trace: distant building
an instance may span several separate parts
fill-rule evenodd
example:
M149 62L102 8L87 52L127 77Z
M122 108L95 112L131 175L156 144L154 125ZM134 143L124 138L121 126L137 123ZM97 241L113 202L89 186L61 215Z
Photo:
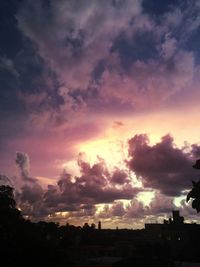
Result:
M170 220L164 220L163 223L164 224L154 223L145 224L145 230L149 231L157 231L161 232L162 229L162 232L165 228L165 230L178 229L182 228L183 224L184 226L187 224L184 224L184 217L179 215L179 210L173 210L172 213L173 217L168 219Z
M199 240L200 234L200 225L198 224L194 224L184 223L184 217L180 216L179 211L177 210L173 210L175 211L172 211L173 216L168 220L164 220L164 223L162 224L157 223L153 224L145 224L144 237L144 239L148 242L152 244L161 244L159 245L167 244L172 250L175 255L185 254L184 253L184 251L190 251L191 249L191 245L194 245Z
M98 224L98 230L101 230L101 221L99 221Z
M184 217L179 215L179 210L174 210L172 211L173 217L173 221L170 223L179 224L183 224L184 222Z

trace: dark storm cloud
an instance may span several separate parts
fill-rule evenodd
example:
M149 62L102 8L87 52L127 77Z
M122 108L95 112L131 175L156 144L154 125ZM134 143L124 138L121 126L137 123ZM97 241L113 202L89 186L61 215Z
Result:
M120 184L122 185L126 183L129 183L130 182L130 178L129 178L127 173L119 169L116 169L113 173L111 179L112 183Z
M193 154L195 158L200 158L200 146L196 144L193 144L192 147L192 154Z
M64 171L61 175L56 185L49 185L47 189L43 189L39 184L37 180L29 177L29 159L27 154L19 152L18 151L16 163L20 168L24 183L18 193L17 198L25 215L30 215L34 217L40 216L44 216L58 212L68 211L88 215L95 211L95 205L103 203L111 203L116 200L123 199L132 199L141 189L132 186L130 180L125 172L118 169L113 173L109 172L103 159L99 159L98 163L91 165L84 161L79 156L78 163L81 174L79 177L74 177Z
M126 211L124 207L124 204L121 202L116 202L118 203L114 203L111 208L111 212L110 212L112 216L118 216L123 217L121 216L125 215Z
M129 140L129 152L130 160L128 161L128 165L133 172L137 175L138 179L140 179L145 187L150 187L154 189L160 190L163 194L171 196L177 196L181 194L181 191L190 188L190 184L192 179L198 180L198 175L192 167L194 160L194 149L187 153L182 149L176 147L173 141L173 138L169 135L162 137L161 141L154 145L150 145L147 135L143 134L139 135L135 135L132 139Z
M35 184L35 185L31 187L27 185L26 185L22 187L22 191L20 196L20 200L22 203L27 202L31 205L33 205L39 201L41 201L44 193L42 187L37 184Z
M79 165L81 169L81 176L74 178L74 182L70 175L64 172L58 182L59 197L57 199L56 195L58 191L55 189L48 193L46 200L47 202L51 201L51 198L59 200L59 198L65 200L66 203L89 203L93 204L104 203L108 203L112 202L117 199L132 199L134 196L140 189L132 187L128 180L119 188L116 187L116 183L112 179L112 175L107 169L104 162L101 161L91 166L87 163L79 160Z

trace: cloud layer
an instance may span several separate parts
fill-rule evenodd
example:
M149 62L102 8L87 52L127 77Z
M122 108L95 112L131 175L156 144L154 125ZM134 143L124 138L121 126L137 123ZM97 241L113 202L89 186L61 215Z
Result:
M35 220L46 219L51 215L51 219L60 218L59 220L71 218L75 222L79 217L88 218L95 220L101 219L106 220L112 218L122 222L127 222L134 218L138 220L147 220L156 216L165 216L170 213L172 209L176 209L174 202L174 197L186 195L187 190L191 189L191 180L198 180L198 173L192 167L199 150L199 146L195 143L189 147L178 148L174 143L173 138L169 135L162 137L161 141L153 145L151 145L147 135L141 134L135 136L129 140L129 158L126 162L128 169L123 170L117 167L111 171L107 168L106 163L100 156L95 164L90 164L83 159L83 155L80 152L77 162L80 173L79 177L72 175L64 170L58 179L55 185L51 184L45 189L41 185L37 179L30 177L29 172L29 159L27 154L22 152L17 152L16 157L16 162L20 169L20 175L23 182L21 188L17 193L17 200L24 214ZM156 193L148 205L144 204L138 197L141 192L148 193L148 191ZM193 212L183 202L180 207L184 214L194 216ZM133 178L129 171L134 173L138 180L142 182L142 187L135 186ZM65 214L63 218L61 214Z
M49 162L49 146L43 143L53 143L51 152L57 160L59 154L55 147L62 147L65 142L69 152L63 153L66 158L76 155L75 148L76 144L93 138L101 134L107 127L106 119L115 116L136 116L154 111L158 112L163 108L168 109L180 107L181 111L187 106L198 106L197 100L199 96L199 56L198 41L200 22L198 16L200 7L196 1L168 2L164 5L144 0L104 1L96 0L91 2L87 0L37 1L28 1L18 3L9 10L9 33L3 32L5 40L15 39L15 49L11 51L5 47L0 50L0 71L2 75L1 93L0 148L8 153L7 158L18 150L30 152L27 144L32 143L43 147L40 158L46 158ZM0 161L3 169L6 162ZM7 17L4 22L7 28ZM38 157L33 155L34 160Z
M189 93L188 89L195 91L198 80L199 67L195 61L195 49L189 49L188 42L190 38L194 37L200 24L199 20L192 15L199 10L199 6L188 4L167 8L165 13L161 14L158 22L145 8L145 4L141 1L126 0L122 1L73 1L68 0L58 2L50 1L48 5L40 1L34 2L28 1L21 7L17 15L18 26L20 30L34 45L36 55L41 58L45 67L51 71L44 71L43 78L47 81L52 81L50 87L54 94L47 90L48 97L41 98L40 104L46 107L43 116L47 121L62 124L66 123L69 117L78 118L79 114L93 110L97 115L99 109L115 112L122 110L132 111L149 110L161 107L172 102L175 96L187 103L188 99L184 99L183 92ZM25 102L31 101L27 93L23 98ZM55 102L57 107L55 110Z
M56 185L49 185L47 189L43 189L37 181L31 178L31 183L27 183L30 178L28 177L24 178L24 174L22 171L21 175L24 180L25 185L22 186L21 190L18 194L18 199L24 213L33 216L33 217L44 216L58 212L76 211L79 212L82 210L86 211L95 210L95 204L111 203L116 200L123 199L132 199L141 189L137 187L133 187L126 171L117 169L112 172L109 172L104 161L101 158L96 164L92 165L84 161L79 157L78 162L81 174L79 177L75 177L64 171L63 172L58 180ZM17 159L19 159L19 153L17 153ZM20 156L24 156L25 154L20 153Z

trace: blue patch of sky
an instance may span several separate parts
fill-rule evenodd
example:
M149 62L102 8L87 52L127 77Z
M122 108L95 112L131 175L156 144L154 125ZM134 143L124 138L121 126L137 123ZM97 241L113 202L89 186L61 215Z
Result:
M0 57L5 58L11 59L14 63L15 68L17 68L17 72L19 73L19 77L15 77L9 70L3 69L0 70L1 104L5 108L11 104L17 101L17 91L23 89L23 85L26 89L31 82L30 75L28 75L29 69L24 63L28 59L25 59L26 55L24 54L27 48L23 45L26 43L25 38L21 34L19 30L17 25L16 14L19 8L22 1L18 0L10 0L6 1L2 1L0 11L0 30L1 34L0 53ZM22 80L21 79L25 80L25 84ZM15 105L10 106L17 106L16 102ZM11 109L13 107L8 107Z
M44 61L36 54L34 50L31 49L30 45L25 52L24 50L24 55L20 58L21 62L19 62L20 68L19 88L23 93L28 94L36 94L44 92L48 92L48 99L44 99L45 102L40 104L36 108L38 111L46 108L46 104L50 106L55 110L59 108L64 102L63 98L58 94L58 90L61 85L58 80L56 74L52 70L48 68ZM51 85L45 81L48 79L51 81Z
M10 116L11 114L15 114L24 113L25 109L25 108L22 102L18 98L18 88L16 84L16 80L13 75L11 75L8 71L4 70L1 70L0 73L0 120L2 119L3 121L5 118L5 116Z
M126 38L126 36L122 35L116 39L111 49L111 53L117 52L119 54L122 67L124 68L124 70L128 71L132 64L137 61L141 61L146 62L150 59L153 59L158 58L159 54L156 48L156 41L154 36L152 32L138 32L132 39L132 40Z
M0 31L1 35L0 50L0 57L7 59L11 59L14 63L15 68L17 68L17 73L19 70L19 77L14 76L8 69L0 69L0 108L1 116L11 116L13 114L24 114L25 108L22 102L18 97L18 93L24 83L20 83L20 79L22 78L20 71L20 65L18 61L19 57L21 61L20 53L24 50L24 38L18 28L16 17L15 17L22 2L21 0L9 0L1 2L0 15ZM27 82L26 87L30 84L30 78Z
M171 10L171 8L175 6L180 5L180 3L185 1L186 0L179 1L181 0L147 0L143 0L142 5L144 12L145 12L152 16L156 18Z
M20 0L8 0L6 1L1 1L0 16L0 31L1 35L0 52L0 56L5 56L9 58L11 58L15 57L17 53L21 50L23 43L23 38L19 30L17 25L17 21L15 16L22 1Z
M199 14L199 9L197 8L192 4L193 2L182 1L179 6L182 11L184 16L183 21L181 24L176 27L169 27L170 37L174 37L177 40L179 48L189 51L193 52L194 54L195 60L198 65L200 62L200 54L199 50L200 42L200 27L196 28L193 30L188 30L195 21L196 20L198 20ZM161 40L163 43L164 39L164 35Z
M199 65L200 63L200 49L199 51L200 43L200 27L190 36L189 40L188 38L187 40L183 46L183 48L194 53L195 63Z
M192 24L199 20L199 12L200 10L198 8L194 8L193 5L190 5L185 15L184 24L183 26L182 24L182 32L183 40L182 45L183 49L190 51L192 51L194 54L196 63L199 64L200 64L200 54L199 50L200 42L200 26L191 30L187 33L187 36L185 33L185 29L190 28Z
M35 48L32 43L26 38L24 38L23 43L23 48L15 57L13 61L15 66L17 67L18 77L14 76L9 70L5 69L0 69L0 110L7 114L17 113L20 114L24 113L26 110L25 106L23 102L19 97L19 93L21 92L26 95L33 94L37 95L39 93L44 92L48 92L48 99L43 100L46 101L35 106L35 111L39 111L51 106L51 108L57 109L63 103L63 99L58 93L58 88L60 87L60 83L59 83L55 73L47 67L44 61L39 57ZM51 81L51 88L49 88L49 85L46 81L47 76Z
M57 81L54 73L47 69L42 59L38 56L35 48L32 42L21 33L18 26L16 15L20 7L24 0L5 0L7 1L2 1L0 11L0 30L1 34L0 51L0 57L7 58L12 60L16 69L19 74L19 77L15 77L7 70L0 70L1 74L0 81L1 92L3 93L7 92L6 95L10 96L10 99L15 96L14 91L20 90L20 91L28 93L36 93L42 90L48 90L46 83L41 79L44 70L48 73L51 78L55 83L55 87L58 87ZM50 5L50 1L46 0L42 0L42 3L45 9ZM1 99L1 103L8 101Z
M51 4L51 0L42 0L42 4L44 8L50 8Z
M123 0L112 0L111 2L112 6L117 8L122 6L123 4Z
M43 87L43 91L45 89L45 85L43 82L42 78L40 79L44 70L45 65L44 64L41 59L42 58L37 57L36 54L30 52L29 48L21 54L16 61L17 62L18 70L20 74L18 81L19 83L20 90L23 92L31 93L35 93L39 92Z
M0 86L1 90L0 91L0 95L2 92L2 94L6 92L8 95L9 91L11 91L15 90L16 86L16 78L11 72L6 69L0 69Z

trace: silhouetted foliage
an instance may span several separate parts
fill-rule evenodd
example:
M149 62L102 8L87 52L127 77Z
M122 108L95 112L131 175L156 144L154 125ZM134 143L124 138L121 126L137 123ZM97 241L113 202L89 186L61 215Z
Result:
M0 246L1 248L0 253L0 257L6 259L6 266L27 266L27 264L34 267L39 265L46 266L75 266L77 265L72 265L67 255L64 251L60 249L59 241L59 225L53 222L43 222L33 223L22 218L21 211L16 208L16 202L14 198L14 189L11 187L3 184L0 188Z
M7 185L1 185L0 188L0 225L11 224L15 223L22 218L21 212L16 208L16 202L14 198L14 189L11 187Z
M193 181L192 180L193 187L192 189L188 194L186 199L187 203L190 199L191 198L193 199L192 204L192 208L195 209L196 209L197 213L200 212L200 181L197 182ZM197 160L195 164L194 163L193 168L198 169L200 169L200 159L198 160Z
M0 210L7 209L14 209L16 207L16 203L14 199L14 197L13 188L7 185L1 185L0 188Z

